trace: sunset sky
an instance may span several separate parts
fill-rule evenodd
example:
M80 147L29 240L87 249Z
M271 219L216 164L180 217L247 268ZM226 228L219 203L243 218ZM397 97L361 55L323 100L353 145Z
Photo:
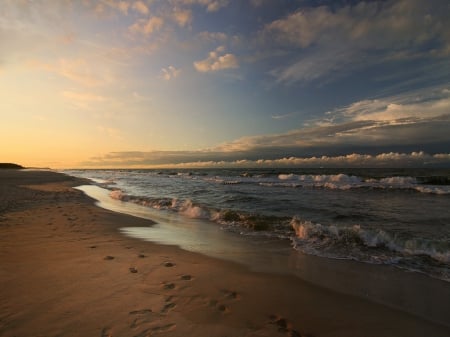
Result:
M448 0L345 1L317 0L150 0L134 1L104 0L0 0L0 162L14 162L27 166L61 168L84 167L148 167L154 165L207 166L328 165L393 164L450 164L450 4Z

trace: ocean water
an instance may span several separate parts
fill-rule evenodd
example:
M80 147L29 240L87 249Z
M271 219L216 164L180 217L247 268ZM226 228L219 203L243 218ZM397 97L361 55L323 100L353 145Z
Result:
M250 169L148 170L64 170L67 175L92 179L93 183L108 190L110 198L130 204L139 204L162 214L173 214L182 219L201 220L203 224L237 235L250 244L262 238L279 242L287 248L307 254L333 259L347 259L369 264L386 264L410 271L419 272L450 283L450 169ZM188 234L189 229L183 228L186 237L195 237L196 233Z

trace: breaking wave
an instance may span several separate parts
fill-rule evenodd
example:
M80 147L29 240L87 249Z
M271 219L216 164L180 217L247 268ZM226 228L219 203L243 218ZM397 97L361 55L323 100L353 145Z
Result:
M129 195L118 189L111 191L109 194L111 198L126 202L130 202L160 210L167 210L175 212L187 217L208 220L218 224L229 229L235 229L257 231L276 231L281 222L283 227L288 228L288 217L281 217L253 214L227 209L214 209L194 203L190 198L185 200L176 198L158 198L138 197Z
M366 229L357 224L350 226L324 225L301 219L297 216L291 217L286 217L262 215L227 209L213 209L195 203L190 199L151 198L130 196L119 190L114 190L109 193L112 198L123 201L131 202L156 209L173 211L190 218L202 219L216 223L224 229L239 233L250 237L254 235L262 235L291 240L295 249L307 254L336 259L349 259L367 263L382 264L391 264L405 269L424 272L432 276L443 280L450 281L450 242L446 240L428 240L408 237L390 233L386 230Z
M428 240L396 236L384 230L363 229L358 225L343 227L338 227L334 225L324 225L304 220L294 217L290 223L295 233L292 240L295 249L307 254L339 259L348 259L377 264L392 264L406 269L425 272L435 277L445 280L450 281L450 243L446 240Z
M277 180L269 181L261 181L259 185L266 186L295 187L325 188L327 189L346 190L360 188L383 189L416 190L417 192L435 194L450 194L450 180L446 177L407 177L395 176L382 178L378 179L374 178L364 178L352 175L341 174L331 175L300 175L292 174L279 174Z

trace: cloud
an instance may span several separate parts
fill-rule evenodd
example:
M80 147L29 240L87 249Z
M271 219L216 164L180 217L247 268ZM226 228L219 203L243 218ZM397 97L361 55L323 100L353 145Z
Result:
M306 8L291 14L282 19L276 20L266 26L265 32L274 34L281 42L305 48L313 44L330 43L337 38L337 43L349 44L364 49L383 49L392 48L397 51L412 47L418 47L435 39L440 39L438 47L447 47L449 42L446 30L449 26L445 13L439 12L447 7L446 1L437 1L432 4L417 0L402 0L400 1L385 1L361 2L334 10L325 6Z
M133 9L138 12L144 15L150 14L149 13L149 9L147 5L142 1L135 1L132 6Z
M152 98L149 96L141 95L141 94L137 92L133 92L131 95L132 98L137 102L147 102L152 101Z
M253 157L258 154L266 158L273 158L275 154L298 156L324 154L341 154L358 148L368 153L375 153L383 150L392 151L416 151L425 150L433 153L443 151L449 146L450 142L450 90L438 87L426 91L416 92L380 99L358 101L344 107L326 113L324 117L308 123L312 126L295 129L285 133L243 137L217 146L213 151L232 153L247 153L247 158Z
M286 66L278 67L271 71L270 74L275 77L278 83L292 84L298 82L309 82L323 78L327 75L331 73L333 78L340 76L344 73L349 71L348 67L351 65L351 70L354 71L359 67L363 66L365 58L361 54L354 51L343 48L336 48L335 50L321 53L316 52L306 53L303 55L299 61L295 61Z
M94 101L99 102L105 101L106 99L104 96L98 95L92 93L88 93L84 92L84 93L76 91L71 91L67 90L62 92L62 95L67 98L71 100L78 101L90 102Z
M217 167L238 168L242 168L299 167L367 167L371 168L376 167L423 167L450 166L450 153L429 154L422 151L409 153L391 152L376 154L377 155L353 153L339 156L286 157L275 159L262 159L250 160L246 159L232 160L208 160L207 157L212 157L208 153L202 152L188 152L160 151L146 152L132 151L130 152L115 152L109 153L103 156L93 157L88 161L81 164L86 167L137 167L170 168L212 168ZM199 158L204 158L207 160L196 160Z
M61 93L63 97L67 100L76 108L82 110L91 110L93 104L97 103L101 103L107 101L107 98L103 96L88 92L83 92L70 90L66 90Z
M223 42L227 41L228 37L227 34L220 32L213 32L203 31L198 34L199 39L206 42Z
M447 151L450 147L450 89L437 87L421 94L411 92L407 94L380 99L359 101L327 113L323 118L312 122L312 126L299 128L283 133L263 135L246 136L208 149L193 151L114 152L92 160L83 164L89 166L139 166L204 167L227 166L231 167L310 166L393 166L450 165L450 155Z
M270 1L268 0L250 0L251 5L254 7L259 7Z
M224 7L228 6L229 0L176 0L175 2L180 4L187 5L200 5L206 7L208 12L215 12Z
M357 101L347 106L327 112L322 118L310 122L311 126L298 128L284 133L247 136L207 149L190 151L115 152L92 160L85 165L96 166L132 165L139 166L150 166L154 165L165 166L204 167L227 166L232 167L309 166L397 166L445 165L450 166L450 155L447 151L450 147L450 89L443 87L436 87L426 90L377 99Z
M120 12L125 15L127 15L128 11L131 6L131 2L119 0L120 1L114 0L103 0L100 2L96 4L95 10L97 14L104 14L107 6L108 7L112 9Z
M276 120L280 120L288 118L294 115L295 113L293 112L291 113L280 115L272 115L271 118Z
M148 36L155 32L155 31L159 31L162 27L164 23L164 20L160 17L155 16L148 19L140 19L132 25L129 27L129 31L134 34L141 34L145 36Z
M395 61L423 57L447 57L450 44L450 23L447 17L448 9L446 1L426 2L415 0L402 0L400 1L381 1L363 2L338 8L323 6L304 8L266 25L262 32L262 39L275 50L279 48L291 54L291 61L285 66L275 68L272 72L278 82L291 83L299 81L304 82L316 80L336 71L351 72L361 67L387 60Z
M336 109L327 113L329 117L336 120L369 121L396 124L414 122L435 118L446 115L450 112L450 90L444 87L437 87L435 88L423 89L419 91L413 91L405 94L377 99L368 99L355 102L347 106Z
M194 62L194 66L197 71L202 72L211 72L228 69L238 68L239 66L237 58L233 54L227 53L225 55L225 49L222 45L213 51L209 53L208 57L205 59L200 61Z
M450 165L450 154L445 153L432 155L422 152L401 153L395 152L389 152L376 155L354 153L342 156L327 156L300 158L296 157L284 158L273 160L262 160L256 161L256 164L265 167L341 167L419 167L425 165L429 166L438 165Z
M98 127L97 125L97 131L103 136L101 137L105 136L109 138L112 138L117 140L121 140L123 137L122 138L122 133L119 129L106 126L99 125Z
M168 81L177 77L178 77L181 72L181 70L176 68L173 66L168 66L167 68L163 68L161 71L161 76L159 77L165 80Z
M61 58L54 63L47 63L36 60L32 60L28 61L27 65L32 68L39 69L55 73L65 78L82 85L90 87L104 85L114 81L114 77L109 67L105 64L102 65L98 64L93 64L85 58L77 58L73 59Z
M192 11L190 10L185 10L177 8L174 8L173 13L173 17L175 21L180 27L184 27L189 25L192 21Z

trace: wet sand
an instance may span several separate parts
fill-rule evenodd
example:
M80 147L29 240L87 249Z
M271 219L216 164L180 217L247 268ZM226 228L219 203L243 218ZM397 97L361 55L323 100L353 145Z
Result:
M152 226L152 221L112 212L97 207L92 200L73 187L87 182L52 172L34 171L0 170L0 336L155 336L420 336L449 336L450 328L426 321L418 317L355 297L341 294L307 283L293 276L255 273L240 265L185 251L175 246L159 245L125 237L117 230L122 227Z

